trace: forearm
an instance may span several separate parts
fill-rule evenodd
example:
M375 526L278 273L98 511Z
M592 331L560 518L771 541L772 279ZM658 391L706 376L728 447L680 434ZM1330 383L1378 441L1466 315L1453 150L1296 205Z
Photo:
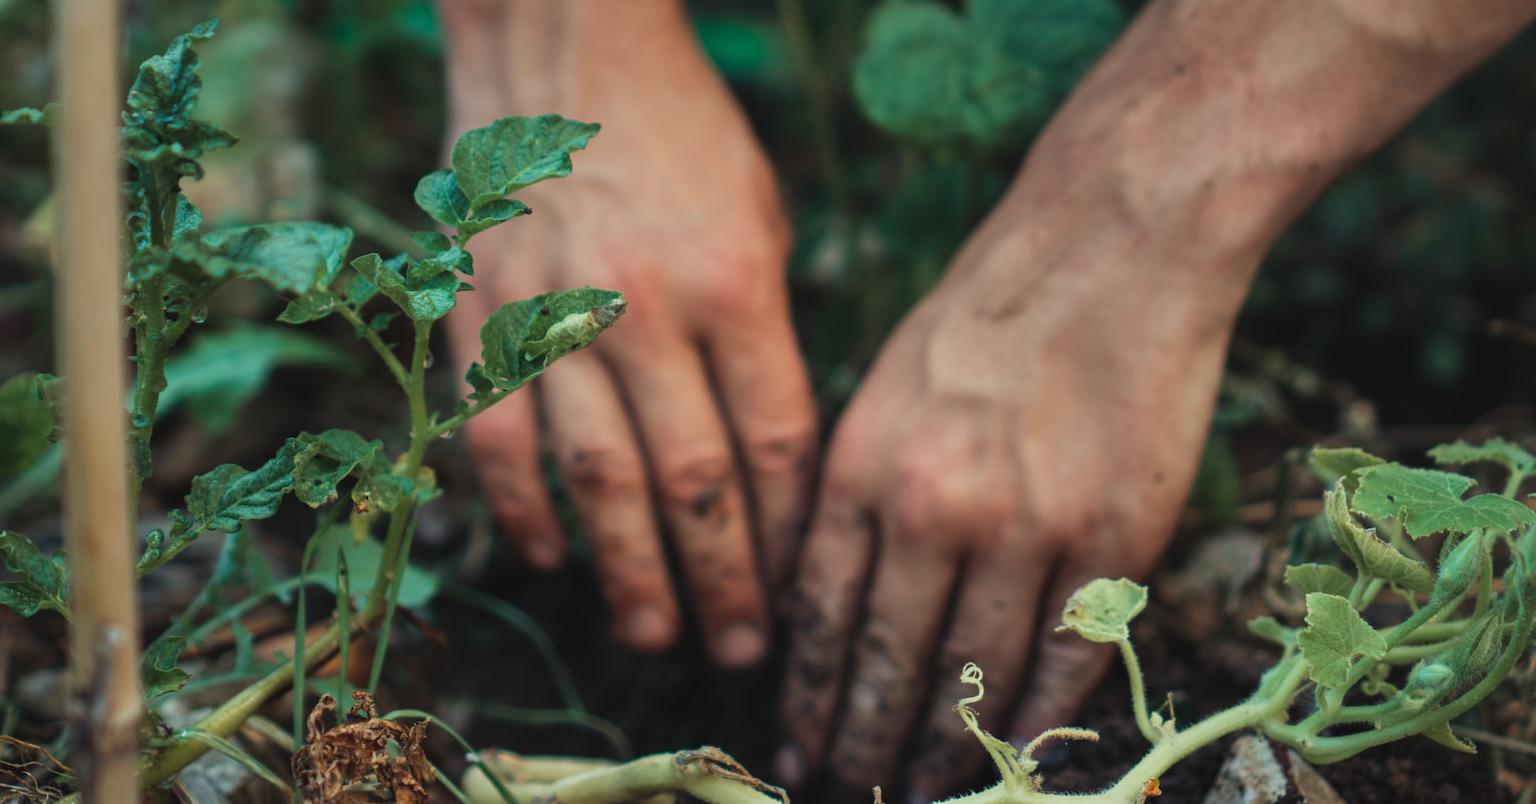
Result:
M1186 249L1194 245L1213 265L1234 266L1245 281L1270 241L1342 170L1381 143L1429 99L1516 34L1536 13L1533 0L1492 0L1470 4L1460 0L1158 0L1149 6L1081 85L1038 141L1006 203L1022 210L1069 207L1092 208L1143 231L1148 248Z

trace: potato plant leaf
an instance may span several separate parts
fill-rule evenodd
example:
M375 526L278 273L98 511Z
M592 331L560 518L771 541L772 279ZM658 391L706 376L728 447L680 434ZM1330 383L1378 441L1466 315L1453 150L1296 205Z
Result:
M1306 627L1298 633L1297 643L1313 681L1322 686L1343 685L1356 661L1363 658L1373 660L1382 658L1387 650L1385 639L1363 619L1346 598L1337 595L1315 592L1306 596Z
M1454 466L1475 463L1494 463L1502 466L1513 473L1524 475L1536 470L1536 457L1515 443L1499 437L1495 437L1476 445L1459 440L1452 443L1439 445L1429 450L1428 454L1437 464Z
M1106 0L970 0L963 16L931 0L887 0L874 11L865 30L865 42L853 65L853 92L865 114L878 128L908 143L937 148L993 149L1009 144L1040 124L1122 26L1122 16L1115 4Z
M501 199L488 202L474 211L470 210L469 201L452 170L439 170L425 176L418 182L414 197L417 205L438 222L457 229L461 247L472 236L513 218L532 213L531 209L516 199ZM431 252L445 250L417 241Z
M1361 469L1382 464L1387 461L1356 447L1336 448L1313 447L1308 456L1308 467L1313 475L1326 484L1341 483L1348 492L1354 493L1358 486L1357 472Z
M1113 580L1101 578L1092 581L1075 591L1066 603L1061 616L1063 621L1056 631L1072 630L1089 641L1104 643L1129 640L1128 624L1145 608L1148 599L1146 587L1124 578Z
M1352 498L1351 506L1357 513L1382 519L1402 518L1404 529L1412 537L1419 538L1438 532L1463 533L1485 530L1508 532L1536 521L1536 513L1517 501L1495 494L1483 494L1465 500L1461 497L1474 484L1470 478L1452 473L1387 464L1358 470L1359 488Z
M1383 580L1405 589L1426 594L1432 593L1434 578L1428 567L1420 561L1411 558L1378 537L1373 529L1364 528L1354 518L1349 509L1347 492L1339 487L1325 493L1325 518L1331 535L1342 551L1351 559L1362 574Z
M317 288L328 288L340 273L353 236L350 229L314 222L285 222L220 229L206 233L198 240L198 249L182 243L173 252L181 261L195 265L215 280L239 277L261 279L278 291L303 295Z
M205 151L231 146L235 138L216 126L190 118L201 90L201 80L198 75L199 58L193 43L213 36L218 20L209 20L173 40L165 52L143 62L129 91L120 138L126 158L151 180L144 187L159 195L160 187L174 193L176 179L182 176L201 176L201 168L196 161ZM162 198L152 198L151 209L161 209Z
M149 701L180 690L190 681L191 676L177 665L177 660L188 644L185 637L168 634L160 637L145 648L141 661L140 674L144 700Z
M476 211L521 189L546 179L568 176L572 168L571 153L584 148L599 129L599 125L567 119L551 113L534 117L512 116L499 119L487 126L468 131L461 135L452 149L451 162L456 183L467 200L469 211Z
M424 279L420 278L413 279L394 264L385 262L378 254L368 254L353 260L352 265L366 280L376 286L380 292L396 304L413 321L435 321L446 315L455 306L457 294L463 285L452 272L442 272Z
M530 299L505 304L489 317L480 330L483 366L472 367L468 379L478 392L493 387L502 390L516 389L541 374L550 363L593 342L602 330L612 325L625 309L624 297L620 292L587 287L546 293Z
M50 375L24 372L0 384L0 480L10 480L32 465L46 453L56 437L55 405L59 379Z
M308 506L317 507L335 501L338 496L337 486L348 476L355 473L365 476L390 473L390 464L384 453L382 441L366 439L351 430L331 429L316 435L305 433L294 439L296 450L293 458L292 483L296 496Z
M16 579L0 582L0 605L6 605L25 617L30 617L43 609L53 609L67 614L69 610L69 577L67 563L62 555L45 556L27 537L13 531L0 531L0 562Z
M1284 571L1284 583L1304 596L1316 592L1320 592L1340 596L1348 596L1354 585L1354 578L1336 567L1329 565L1309 563L1287 566Z

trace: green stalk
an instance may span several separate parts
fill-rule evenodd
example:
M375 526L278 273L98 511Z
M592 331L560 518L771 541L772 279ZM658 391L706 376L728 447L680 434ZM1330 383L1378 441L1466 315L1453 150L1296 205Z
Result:
M1148 713L1145 686L1139 660L1129 639L1120 639L1118 643L1129 679L1134 715L1138 728L1146 739L1155 745L1164 737L1151 724Z
M402 389L409 395L410 391L410 381L404 367L394 353L375 330L364 321L358 311L345 302L339 302L335 310L345 319L354 326L361 336L379 356Z

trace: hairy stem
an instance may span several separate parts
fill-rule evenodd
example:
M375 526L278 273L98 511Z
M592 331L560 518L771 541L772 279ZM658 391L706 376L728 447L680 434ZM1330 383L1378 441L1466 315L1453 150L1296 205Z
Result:
M1137 725L1142 734L1149 742L1156 744L1163 737L1152 725L1148 714L1145 685L1139 660L1129 639L1120 639L1118 645L1128 674L1134 714Z

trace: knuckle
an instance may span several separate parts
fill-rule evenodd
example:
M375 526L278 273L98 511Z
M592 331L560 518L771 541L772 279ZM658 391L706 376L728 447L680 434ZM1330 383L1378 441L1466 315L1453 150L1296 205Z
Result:
M814 444L814 427L808 423L798 423L790 426L778 428L776 432L763 433L744 436L742 444L742 458L749 471L755 476L770 478L799 475L808 472Z
M672 506L686 508L693 516L704 519L722 515L727 491L735 480L734 465L729 455L714 453L702 453L662 464L657 468L657 484L664 499Z
M604 446L589 445L572 447L562 452L558 458L561 473L572 492L581 496L601 498L643 493L644 475L638 456L628 451Z

